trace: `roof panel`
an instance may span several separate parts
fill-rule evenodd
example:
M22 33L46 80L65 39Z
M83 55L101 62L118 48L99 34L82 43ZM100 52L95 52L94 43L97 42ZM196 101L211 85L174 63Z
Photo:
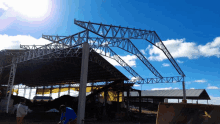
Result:
M178 98L176 97L182 98L183 96L183 90L153 90L155 91L151 90L144 90L146 91L142 91L142 97L163 97L167 98L165 97L172 98ZM199 98L202 93L205 89L186 89L186 97L194 97ZM131 96L136 96L136 94L139 94L137 92L133 91L131 91ZM206 98L209 99L210 99L207 93ZM126 92L125 91L124 96L127 96Z

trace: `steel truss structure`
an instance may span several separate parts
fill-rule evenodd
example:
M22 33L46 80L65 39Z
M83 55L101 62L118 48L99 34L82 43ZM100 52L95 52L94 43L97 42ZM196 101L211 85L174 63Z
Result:
M7 93L9 90L9 94L7 94L8 102L9 103L15 76L17 64L26 62L31 60L46 59L46 60L54 58L58 59L61 58L76 57L80 57L79 54L81 54L80 50L83 46L83 43L88 42L90 46L90 51L89 60L99 64L101 66L116 76L118 75L116 73L112 72L111 68L105 65L97 57L93 57L93 50L102 55L106 56L115 60L130 73L135 77L141 79L134 81L125 81L125 83L137 83L141 84L156 83L182 82L183 82L184 101L185 99L185 90L184 79L185 75L171 55L155 31L144 30L132 28L117 26L101 24L76 20L75 19L73 23L85 29L84 31L75 34L70 36L60 36L42 35L43 38L54 42L52 43L38 47L36 45L30 46L21 46L21 48L26 48L27 51L16 54L16 53L5 52L6 55L13 55L12 64L0 67L0 74L2 73L2 69L6 67L11 67L8 84ZM142 39L146 40L164 52L164 53L177 71L182 77L169 77L163 78L161 75L150 63L135 46L129 39ZM145 80L126 63L109 47L116 47L120 48L137 56L144 64L157 78L149 78ZM101 37L90 37L88 32L91 32ZM8 107L7 110L8 113Z
M95 34L104 38L108 38L107 37L118 39L116 38L123 39L142 39L146 40L164 52L164 53L175 68L180 75L184 77L185 77L185 75L176 62L165 46L162 41L159 37L155 31L145 30L138 29L125 27L109 25L89 22L81 21L75 19L73 23Z

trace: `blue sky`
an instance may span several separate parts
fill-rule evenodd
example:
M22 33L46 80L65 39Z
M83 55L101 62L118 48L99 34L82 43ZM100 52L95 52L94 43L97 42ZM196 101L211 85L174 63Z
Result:
M128 1L122 0L118 1L114 0L74 0L58 1L38 0L38 2L26 2L26 6L21 2L17 3L13 1L3 0L0 3L0 49L19 48L20 44L26 45L39 44L43 45L50 42L41 38L42 34L55 35L70 35L84 30L74 24L74 19L94 22L106 24L119 25L126 27L137 28L156 31L157 33L181 68L186 76L186 88L205 89L215 102L212 104L218 104L217 100L220 100L220 87L219 80L220 74L218 70L220 70L219 62L220 52L220 36L219 31L220 27L219 6L220 1L214 0L208 2L203 0L199 2L189 1L169 1L132 0ZM147 41L141 40L131 40L136 46L146 57L156 69L160 72L162 76L167 77L178 76L178 73L169 61L161 51L151 45ZM137 72L144 78L153 78L155 77L140 60L133 55L121 50L117 48L112 49L125 60ZM170 83L168 84L148 84L140 86L136 85L135 88L144 90L167 89L182 89L182 83ZM114 61L107 59L129 78L132 77L126 70L119 66Z

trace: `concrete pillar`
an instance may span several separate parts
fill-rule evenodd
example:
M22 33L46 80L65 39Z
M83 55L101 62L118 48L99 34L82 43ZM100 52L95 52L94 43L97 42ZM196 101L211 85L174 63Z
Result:
M23 97L25 97L26 91L26 84L24 88L24 93Z
M36 90L35 96L37 96L38 87L37 85Z
M185 78L183 76L183 83L182 81L183 91L183 98L182 102L185 103L187 103L186 96L185 83Z
M51 85L50 92L50 96L51 98L52 88L53 90L53 85Z
M208 103L208 98L207 100L207 105Z
M117 112L119 112L119 106L120 108L119 104L120 106L119 101L119 93L121 92L117 91Z
M32 89L32 87L30 87L29 98L30 100Z
M44 87L43 85L43 92L42 96L44 96L45 85Z
M61 85L59 85L58 97L60 97Z
M142 97L141 96L141 91L137 91L139 92L139 116L140 114L139 118L141 115L141 103L142 105L141 100Z
M87 43L88 41L88 30L87 33L87 42L83 43L82 53L82 57L81 72L80 83L79 98L78 105L77 120L77 124L84 124L85 109L86 97L86 88L87 80L88 70L88 66L89 50L89 44Z
M18 97L19 89L19 83L18 85L18 91L17 95Z
M126 104L127 108L127 114L128 116L129 106L129 88L127 91L127 106Z
M178 102L179 104L179 100L178 98Z
M70 85L71 85L69 81L68 93L69 96L70 94Z

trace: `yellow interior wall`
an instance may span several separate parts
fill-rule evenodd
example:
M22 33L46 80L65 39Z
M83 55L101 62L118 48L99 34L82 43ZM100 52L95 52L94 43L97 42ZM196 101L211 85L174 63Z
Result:
M107 100L110 101L117 101L117 92L115 91L108 91L108 96L110 97L107 97ZM60 92L64 92L69 90L69 89L68 87L64 87L60 89ZM53 88L52 91L52 93L57 93L59 92L59 88ZM38 89L37 92L37 94L39 94L43 95L43 89ZM44 89L44 94L50 94L50 89ZM92 87L86 87L86 92L90 92L92 91ZM122 92L120 92L119 95L119 102L122 102ZM73 87L75 88L70 88L70 89L75 91L79 91L79 87ZM103 88L101 87L93 87L93 89L97 90ZM103 96L104 96L104 92L99 93Z

